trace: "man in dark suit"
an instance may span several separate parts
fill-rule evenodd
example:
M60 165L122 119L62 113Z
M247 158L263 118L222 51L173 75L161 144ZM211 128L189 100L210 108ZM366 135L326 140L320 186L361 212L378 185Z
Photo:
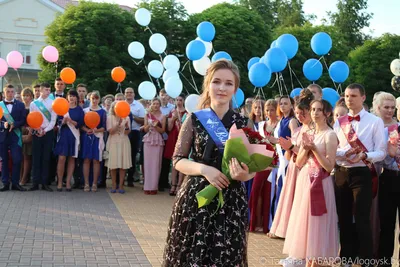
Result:
M22 157L22 134L21 127L26 123L26 116L25 105L21 102L15 99L15 88L10 84L4 87L5 100L0 102L0 106L3 110L3 116L0 123L0 156L3 161L2 178L3 186L0 190L2 192L10 190L9 171L8 160L9 162L9 156L8 151L10 151L13 164L12 167L12 183L11 190L25 191L27 190L19 185L20 173Z

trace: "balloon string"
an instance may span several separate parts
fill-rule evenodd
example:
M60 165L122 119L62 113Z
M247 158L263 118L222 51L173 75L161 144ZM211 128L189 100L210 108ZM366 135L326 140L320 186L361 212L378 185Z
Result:
M8 84L8 82L5 76L2 76L2 79L4 79L6 84Z
M190 86L195 90L196 90L195 86L185 77L181 71L177 72L185 79L187 83L189 83Z
M322 59L326 68L328 71L329 74L329 69L325 59L323 55L322 58ZM336 90L337 92L338 89L336 84L333 80L330 75L329 76L333 83Z
M282 92L281 85L280 81L278 77L278 73L276 73L276 80L278 87L279 95L282 96L283 95Z
M143 59L138 62L136 62L136 61L132 59L133 62L137 65L138 65L143 62Z
M263 99L266 100L266 97L264 93L263 88L260 88L261 92L263 96Z
M280 74L280 78L283 84L282 91L284 86L286 93L286 95L289 95L288 90L285 83L282 73L280 71L279 76Z
M289 71L290 75L291 85L292 91L294 88L294 87L292 75L292 70L289 59L288 62Z
M160 89L162 88L159 80L160 79L156 79L158 85Z
M199 95L200 95L200 94L197 87L196 83L193 76L190 63L187 65L189 65L189 69L192 80L194 85L195 85L195 89Z
M55 66L56 78L58 78L58 62L55 62Z
M273 88L274 86L277 82L277 77L274 82L270 87L269 85L269 88Z
M122 92L121 83L118 83L116 91L118 92L118 90L121 94Z
M18 69L16 69L17 74L21 87L21 91L23 89L23 85L19 74Z
M253 95L256 91L257 87L254 87L253 91Z
M151 34L153 34L152 30L147 26L146 26L144 31L148 30Z
M144 59L144 57L142 60L144 64L145 68L146 71L148 75L151 82L155 85L150 74L148 70L147 65Z
M293 69L291 69L291 71L295 77L297 81L300 85L302 89L304 88L302 84L295 73Z
M187 65L190 61L191 60L187 60L187 61L183 66L180 72L183 72Z

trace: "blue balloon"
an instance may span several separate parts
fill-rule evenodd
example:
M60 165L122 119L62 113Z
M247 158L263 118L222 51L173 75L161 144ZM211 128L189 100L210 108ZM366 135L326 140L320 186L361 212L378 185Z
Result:
M234 108L238 108L243 104L244 100L244 91L243 93L242 89L238 88L238 89L234 97L233 98L233 104Z
M247 65L248 69L249 70L253 64L254 65L256 62L257 64L260 60L260 59L259 57L254 57L249 60Z
M277 47L277 40L274 40L271 44L270 48L274 48Z
M256 87L263 87L268 84L271 78L271 71L265 64L261 63L256 63L250 68L248 76L251 83Z
M283 34L277 39L276 43L276 47L281 48L285 53L288 59L292 59L296 54L298 50L299 46L298 39L297 41L296 37L291 34Z
M275 47L276 48L271 48L266 52L265 57L266 64L272 72L279 72L284 70L287 64L288 59L285 53L281 48Z
M325 55L331 50L332 46L332 40L328 33L323 32L319 32L312 37L311 42L311 47L315 54L319 55L317 56L321 56Z
M290 97L293 98L300 95L300 93L302 89L303 88L296 88L292 90L290 94Z
M193 61L201 59L205 54L206 52L206 48L203 42L199 40L193 40L189 42L186 48L186 54L189 59Z
M316 81L322 76L323 68L323 67L320 61L316 59L308 59L303 65L303 71L304 75L308 80L312 81Z
M223 59L232 60L232 58L228 53L223 51L218 51L220 52L215 53L213 56L211 61L214 62L220 59Z
M322 99L328 101L334 109L336 103L340 98L340 96L337 91L331 88L324 88L322 91Z
M349 74L349 68L347 64L345 62L341 61L334 61L329 68L329 74L333 81L337 83L342 83L348 78Z
M197 26L197 34L200 39L206 42L210 42L214 39L215 35L215 29L214 25L210 22L206 21L202 22Z

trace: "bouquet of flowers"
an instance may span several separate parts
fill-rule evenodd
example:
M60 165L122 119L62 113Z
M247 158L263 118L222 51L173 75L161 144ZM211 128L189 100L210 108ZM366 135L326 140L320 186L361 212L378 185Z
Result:
M263 171L272 165L277 163L278 158L274 146L270 144L268 140L262 137L259 133L247 128L238 129L234 123L230 130L228 139L225 144L224 152L222 162L222 171L230 181L231 180L229 168L229 163L232 158L236 158L241 163L245 163L248 167L250 173ZM199 208L208 205L218 194L218 206L217 210L224 205L224 203L222 191L220 191L212 185L209 185L196 194Z

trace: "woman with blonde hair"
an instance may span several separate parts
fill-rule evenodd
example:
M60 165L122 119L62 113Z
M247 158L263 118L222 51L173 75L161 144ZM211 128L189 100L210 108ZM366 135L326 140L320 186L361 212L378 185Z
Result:
M31 175L32 159L32 135L27 126L23 126L22 129L23 155L23 159L21 167L24 171L21 171L20 184L21 186L26 185L29 179L30 173ZM28 87L23 89L21 93L23 102L25 105L26 113L29 114L29 110L30 104L34 99L34 94L32 90Z
M256 131L258 131L258 126L261 121L263 121L264 117L263 106L264 108L264 101L261 99L255 99L252 104L251 109L249 116L249 128L251 128Z
M174 165L177 170L187 175L175 200L168 231L167 244L165 249L163 266L247 266L247 226L248 206L245 189L242 183L252 178L255 174L249 174L249 169L245 164L241 164L234 158L230 163L231 182L221 171L223 147L217 140L218 147L214 141L215 135L209 133L213 127L207 122L212 121L214 126L218 124L218 129L227 136L229 130L234 123L239 128L247 127L247 119L238 113L231 109L232 98L239 86L240 76L237 66L231 61L221 59L211 64L204 79L203 90L199 103L199 111L190 114L184 122L180 132L173 158ZM210 184L223 192L224 205L219 208L218 197L213 199L208 205L199 207L196 197L196 194Z

